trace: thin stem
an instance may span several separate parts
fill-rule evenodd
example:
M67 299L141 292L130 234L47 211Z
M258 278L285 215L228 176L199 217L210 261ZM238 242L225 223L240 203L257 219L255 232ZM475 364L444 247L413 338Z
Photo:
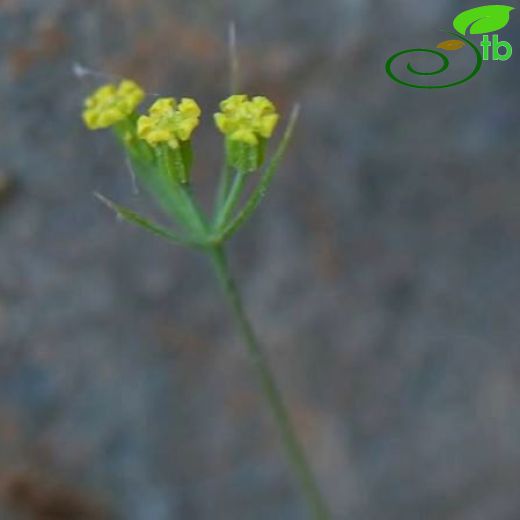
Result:
M216 273L235 317L238 327L247 347L250 359L257 373L262 390L277 424L290 462L300 481L309 506L315 520L329 520L330 516L302 447L290 418L289 413L278 388L271 370L266 356L258 341L255 333L247 316L237 287L231 275L224 250L221 246L210 250L211 256Z
M217 196L216 198L214 211L215 217L222 208L229 191L233 176L233 169L228 163L227 158L224 165L222 168L217 191ZM224 153L227 153L226 149Z
M223 225L227 224L235 207L238 203L242 194L246 180L247 174L241 172L237 172L224 203L217 215L215 223L215 227L218 231Z

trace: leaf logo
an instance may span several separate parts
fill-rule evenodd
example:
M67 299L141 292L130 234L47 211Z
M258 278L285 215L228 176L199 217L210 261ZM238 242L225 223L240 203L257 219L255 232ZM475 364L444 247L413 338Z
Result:
M421 89L442 89L463 84L476 76L483 64L491 59L495 62L503 62L509 60L513 53L512 45L505 40L501 41L497 32L508 24L510 19L510 14L515 8L509 5L487 5L469 9L457 15L453 21L453 26L456 32L443 31L452 36L453 39L444 40L437 44L436 49L420 48L414 48L401 51L394 54L387 59L385 66L386 73L394 81L404 86ZM429 84L423 81L408 80L411 74L421 78L437 76L446 71L450 64L448 56L454 52L466 48L465 54L472 52L475 59L474 69L463 79L450 81L442 84ZM422 56L436 57L438 65L433 71L430 67L427 71L416 68L411 61L405 62L405 56ZM394 65L396 60L400 60L401 68L405 65L405 75L396 74ZM472 41L471 35L483 35L479 46ZM490 37L489 33L495 33Z
M466 45L463 41L455 39L456 40L446 40L438 44L437 47L446 51L455 51L461 49Z
M470 34L484 34L494 32L504 27L508 24L510 17L510 12L515 8L505 5L488 5L467 10L459 14L453 21L453 26L460 34L465 35L468 30Z

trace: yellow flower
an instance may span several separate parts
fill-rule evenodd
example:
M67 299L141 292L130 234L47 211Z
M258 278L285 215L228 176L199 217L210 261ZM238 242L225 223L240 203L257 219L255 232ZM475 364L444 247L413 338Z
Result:
M111 84L105 85L99 88L90 96L86 99L84 104L83 119L86 125L90 129L97 129L109 127L131 115L143 99L145 94L141 87L131 80L122 80L118 86Z
M258 144L260 137L265 139L270 138L277 124L279 117L273 104L270 100L262 96L255 96L250 101L246 95L241 94L239 95L233 95L220 103L221 112L214 115L216 125L220 131L228 136L232 140L242 142L253 146Z
M179 148L179 141L188 141L192 133L199 123L199 119L201 111L198 105L193 99L187 98L183 98L179 104L174 98L160 98L150 107L148 116L144 115L139 118L137 124L137 133L139 137L147 142L152 146L156 146L161 143L166 143L173 149Z

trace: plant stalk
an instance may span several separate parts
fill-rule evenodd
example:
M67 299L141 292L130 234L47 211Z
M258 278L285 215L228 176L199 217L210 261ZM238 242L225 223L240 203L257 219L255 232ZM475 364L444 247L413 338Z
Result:
M223 246L219 245L209 250L216 273L233 313L240 332L246 345L250 360L256 371L262 391L270 408L279 429L288 458L300 482L313 518L317 520L330 520L330 515L328 509L319 489L303 449L290 418L288 410L276 383L267 358L259 342L248 318L237 286L231 274Z

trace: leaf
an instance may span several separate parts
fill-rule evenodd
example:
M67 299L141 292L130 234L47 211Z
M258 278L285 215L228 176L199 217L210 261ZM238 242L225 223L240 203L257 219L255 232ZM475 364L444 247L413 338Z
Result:
M455 39L451 40L446 40L438 44L437 47L446 51L454 51L458 50L462 48L466 45L463 41Z
M468 29L470 34L484 34L494 32L506 26L509 22L510 14L514 7L503 5L488 5L467 10L459 14L453 21L453 26L460 34L465 35Z
M133 211L115 203L97 192L93 194L105 205L110 209L115 212L118 217L142 228L156 235L160 236L178 244L187 245L195 245L178 236L169 230L154 223Z

